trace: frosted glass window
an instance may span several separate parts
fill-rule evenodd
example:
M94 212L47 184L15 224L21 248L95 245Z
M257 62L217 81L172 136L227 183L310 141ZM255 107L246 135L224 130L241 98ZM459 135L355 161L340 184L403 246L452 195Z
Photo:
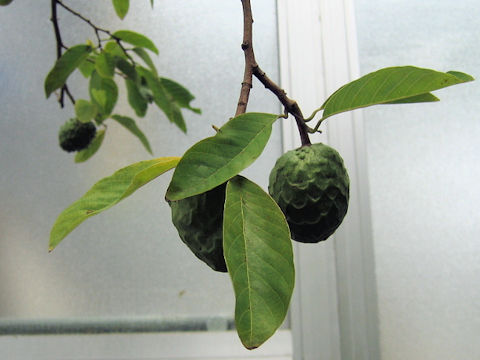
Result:
M480 124L478 115L480 111L480 82L476 82L443 90L436 93L441 99L440 103L378 107L364 110L366 129L378 297L380 340L382 359L395 360L406 359L419 360L480 359L480 310L479 306L480 250L480 189L477 182L480 177ZM400 1L394 0L375 1L357 0L356 5L361 73L366 73L381 67L410 64L432 68L443 71L460 70L479 78L480 64L478 0L451 1L447 0Z
M72 106L61 111L54 99L45 100L42 81L55 60L55 46L48 2L43 1L17 1L0 10L0 112L0 324L6 333L15 324L83 323L90 320L128 324L130 319L147 322L158 319L164 330L171 324L190 329L206 322L209 328L218 329L229 327L233 318L234 298L228 274L216 273L197 259L180 240L170 220L170 210L163 197L171 175L163 176L110 210L88 220L64 240L52 254L47 253L49 231L59 213L101 178L109 175L119 168L150 157L137 140L113 122L109 124L105 142L98 154L84 164L74 164L72 155L64 152L58 147L57 130L73 113ZM189 132L185 136L156 109L150 108L146 118L139 121L139 126L148 134L155 156L179 156L195 142L214 133L211 125L221 126L234 114L243 76L242 29L242 10L240 1L208 0L177 0L173 1L156 1L152 12L148 1L130 2L131 10L123 22L114 15L110 1L77 1L70 4L95 23L111 30L130 29L146 34L157 44L161 55L153 57L162 76L174 79L185 85L196 97L194 105L202 109L202 116L184 112ZM256 56L273 79L278 79L278 63L275 0L254 2ZM243 173L265 188L269 170L282 152L280 128L276 126L263 156ZM68 46L84 41L88 27L78 19L59 9L64 41ZM256 81L248 111L280 113L279 102ZM69 83L77 98L87 98L86 81L76 73ZM133 116L121 88L122 99L115 112ZM96 37L91 31L88 36L93 41Z

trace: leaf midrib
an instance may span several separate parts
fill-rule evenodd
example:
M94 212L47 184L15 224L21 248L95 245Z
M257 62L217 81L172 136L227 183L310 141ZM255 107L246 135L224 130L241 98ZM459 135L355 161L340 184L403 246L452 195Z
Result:
M273 122L265 124L257 134L248 142L247 142L245 146L239 146L243 149L222 166L218 168L207 176L198 176L197 179L200 179L197 184L216 176L220 172L226 168L240 156L244 154L252 143L254 143L257 138L263 135L266 130L271 127ZM195 151L191 153L202 153L202 151ZM219 141L212 138L210 139L213 141ZM189 192L187 191L182 191L182 193ZM199 193L192 194L192 196L198 194ZM227 178L223 181L228 180Z
M253 314L252 301L252 290L250 277L249 262L248 256L246 236L245 237L246 232L245 223L246 225L244 210L244 201L243 196L244 195L240 194L240 211L242 223L242 235L244 240L245 256L245 267L247 278L247 288L249 307L250 311L249 321L250 323L249 342L252 343L253 337L253 319L252 312Z

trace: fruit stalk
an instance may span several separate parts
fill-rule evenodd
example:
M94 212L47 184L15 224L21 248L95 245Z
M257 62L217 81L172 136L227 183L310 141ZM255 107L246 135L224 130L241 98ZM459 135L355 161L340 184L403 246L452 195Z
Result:
M268 77L266 73L257 65L253 69L253 75L269 90L275 95L285 108L285 112L291 114L295 117L297 126L301 139L302 146L311 145L310 139L309 138L306 124L301 110L298 104L295 100L291 99L287 96L286 91L279 86L272 80Z

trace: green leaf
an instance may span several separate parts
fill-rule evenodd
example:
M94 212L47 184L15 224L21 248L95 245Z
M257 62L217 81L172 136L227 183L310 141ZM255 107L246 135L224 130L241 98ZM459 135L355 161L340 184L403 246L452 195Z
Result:
M118 115L114 115L111 117L123 126L139 139L149 153L153 155L150 145L147 138L146 137L143 132L139 129L134 120L129 117Z
M190 107L190 102L195 98L187 89L178 83L170 79L164 78L160 78L162 84L164 88L171 97L172 100L177 103L179 107L188 109L198 114L201 114L201 110L197 108Z
M95 137L92 141L87 148L77 152L77 153L75 157L75 162L78 163L84 162L86 161L94 155L99 149L103 142L105 135L105 130L101 130L97 131Z
M89 217L96 215L108 209L130 195L141 187L162 174L176 166L179 160L179 157L165 157L146 161L139 162L128 166L119 170L112 175L103 179L98 182L86 193L79 199L72 204L59 215L51 231L49 245L49 251L51 251L73 230Z
M0 0L0 6L6 6L10 4L13 0ZM153 0L152 1L152 7L153 5Z
M112 0L113 4L114 7L118 17L121 19L123 19L126 15L128 13L129 5L129 0Z
M121 47L120 47L116 41L108 41L104 48L105 53L106 52L107 52L113 56L119 56L117 57L127 58L126 54L125 53Z
M95 70L95 66L96 58L90 56L81 63L78 68L82 74L85 78L89 78L94 70Z
M476 80L470 75L462 72L456 71L447 71L447 74L450 74L462 80L462 82L468 82Z
M295 276L292 245L290 238L289 228L282 212L274 200L257 185L242 176L237 176L229 181L227 185L223 227L223 238L224 254L227 266L233 285L236 299L235 314L236 329L243 344L247 349L253 349L258 347L268 339L282 324L287 313L294 286Z
M145 116L147 110L148 104L146 100L142 95L139 90L137 86L133 81L129 79L125 79L126 86L127 90L127 95L128 101L130 105L134 110L137 116L141 117Z
M95 68L98 74L103 77L111 79L114 75L115 69L115 62L114 58L110 53L103 51L97 56L95 64Z
M432 95L427 95L429 92L449 86L474 80L470 75L453 71L446 73L410 66L385 68L368 74L342 87L329 97L322 106L323 112L322 120L333 115L346 111L378 104L392 103L430 101L435 101L439 100Z
M145 48L153 52L158 55L159 54L158 50L154 44L150 39L143 35L132 31L124 30L119 30L112 34L112 36L128 43L137 47Z
M95 105L88 101L83 99L80 99L75 102L75 110L76 116L80 122L85 122L83 123L90 122L95 117L97 113L97 109Z
M65 83L71 73L84 62L92 50L92 46L80 44L80 45L73 46L66 51L57 61L46 77L44 86L47 99L51 94L52 92L62 87Z
M178 200L205 192L225 182L253 163L262 152L270 136L272 129L272 124L278 119L278 115L261 113L246 113L229 120L225 125L220 128L216 135L200 141L187 150L175 171L166 195L169 200Z
M440 101L437 97L430 93L424 93L426 94L422 94L411 97L401 99L384 103L387 104L401 104L411 103L432 102Z
M117 101L118 97L118 88L115 82L111 79L104 78L99 75L95 70L91 76L89 87L90 96L93 103L98 107L103 119L109 116L113 110Z
M120 57L116 57L116 67L124 74L130 79L135 81L137 78L137 73L135 67L129 62L124 58Z
M169 120L175 124L184 132L186 132L186 125L182 115L180 109L176 103L174 103L170 96L164 88L160 78L156 77L152 72L145 68L138 66L136 68L139 75L144 78L148 87L152 92L153 96L153 100L158 107L163 111Z
M133 50L144 62L149 68L155 76L158 76L158 74L155 66L149 54L143 48L135 47Z

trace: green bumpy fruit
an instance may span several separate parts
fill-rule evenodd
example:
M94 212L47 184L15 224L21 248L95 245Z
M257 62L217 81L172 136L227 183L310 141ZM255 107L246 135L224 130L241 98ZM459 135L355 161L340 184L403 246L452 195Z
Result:
M10 4L13 0L0 0L0 6L6 6Z
M226 183L204 193L169 203L172 213L172 221L178 232L181 239L190 249L196 256L210 266L213 270L221 272L227 272L223 251L223 214L225 198Z
M96 126L91 122L83 123L74 118L72 118L65 123L59 130L59 141L60 147L64 150L68 152L77 151L87 148L95 136L96 132Z
M269 193L278 204L285 215L290 228L292 239L303 243L315 243L325 240L334 233L343 220L347 212L349 196L349 178L342 159L336 150L326 145L319 143L294 149L286 153L279 158L271 172L269 179Z

